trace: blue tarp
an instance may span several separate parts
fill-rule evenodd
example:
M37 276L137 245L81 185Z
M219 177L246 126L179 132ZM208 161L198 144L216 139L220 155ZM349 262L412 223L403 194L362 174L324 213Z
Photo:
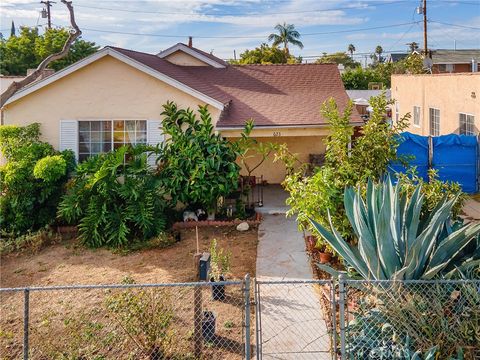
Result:
M476 136L470 136L450 134L452 135L439 136L433 138L433 150L432 167L438 170L439 178L443 181L452 181L460 183L464 192L473 193L477 192L477 164L478 144Z
M401 141L402 141L397 150L397 155L401 158L407 159L410 167L416 166L418 176L422 177L425 181L428 180L428 166L429 152L428 137L421 136L406 132L401 134ZM402 163L397 162L390 165L391 172L398 172L405 173L407 169Z
M419 176L428 181L428 176L427 172L430 167L437 170L440 180L458 182L465 193L474 193L478 191L477 183L478 177L478 141L476 136L469 136L453 134L435 137L432 137L432 151L433 155L431 163L429 165L429 142L428 137L407 133L401 133L402 142L398 148L397 155L405 157L414 156L414 159L409 159L409 166L415 166ZM406 172L407 169L400 163L395 163L390 165L391 172Z

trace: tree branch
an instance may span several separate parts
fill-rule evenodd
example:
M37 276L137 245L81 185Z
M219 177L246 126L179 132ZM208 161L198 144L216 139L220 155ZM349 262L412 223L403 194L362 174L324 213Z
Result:
M69 31L69 36L65 42L61 51L51 54L44 59L33 72L21 80L12 82L9 86L0 96L0 107L3 107L7 100L13 96L18 90L35 81L43 74L46 68L51 62L64 58L68 53L71 46L82 33L75 20L74 11L71 1L61 0L61 1L67 8L69 12L71 28Z

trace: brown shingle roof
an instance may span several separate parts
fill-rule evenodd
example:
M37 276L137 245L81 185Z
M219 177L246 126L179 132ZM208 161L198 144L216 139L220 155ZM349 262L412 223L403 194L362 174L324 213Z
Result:
M331 97L336 99L340 111L344 110L349 100L336 65L332 64L255 65L248 65L228 66L224 68L178 66L171 63L154 55L117 48L113 49L149 67L177 80L190 87L216 100L228 105L222 114L216 127L238 127L243 126L246 120L252 118L257 126L284 126L325 125L326 121L320 114L321 104ZM352 121L361 122L360 115L353 109Z

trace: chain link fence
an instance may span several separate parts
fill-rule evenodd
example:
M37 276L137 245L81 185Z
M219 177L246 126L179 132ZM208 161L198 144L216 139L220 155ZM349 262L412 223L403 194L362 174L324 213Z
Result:
M251 346L245 344L246 331L250 331L248 314L250 301L249 281L229 281L214 283L151 284L147 285L128 284L97 286L74 286L4 289L0 292L2 317L0 331L1 359L155 359L244 359Z
M480 359L480 280L393 281L339 280L340 298L340 319L342 325L340 333L342 359L387 359L396 360L413 359L416 353L418 359L425 359L428 354L436 354L435 359L463 359L467 360Z
M328 280L295 280L293 281L255 281L256 324L257 334L256 348L258 349L257 359L332 359L334 322L329 321L333 318L333 310L331 305L334 300L332 289L332 282Z
M480 280L430 281L371 281L343 279L336 280L280 281L254 280L251 292L248 275L245 280L213 283L139 284L14 288L0 290L0 359L7 359L223 359L382 359L399 360L424 359L429 352L435 352L438 359L480 359Z

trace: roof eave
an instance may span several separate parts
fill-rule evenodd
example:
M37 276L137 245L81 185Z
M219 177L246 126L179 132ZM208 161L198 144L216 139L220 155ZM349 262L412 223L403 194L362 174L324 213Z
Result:
M4 105L5 106L44 87L108 55L158 79L201 100L206 103L220 110L225 109L225 103L222 102L202 93L201 92L186 85L179 81L160 72L114 49L109 47L105 47L97 52L39 81L30 84L16 92L13 96L6 101Z
M172 46L164 50L157 54L158 57L163 58L167 57L177 51L182 51L190 55L203 62L216 68L225 68L225 65L214 60L198 52L184 44L180 43Z

